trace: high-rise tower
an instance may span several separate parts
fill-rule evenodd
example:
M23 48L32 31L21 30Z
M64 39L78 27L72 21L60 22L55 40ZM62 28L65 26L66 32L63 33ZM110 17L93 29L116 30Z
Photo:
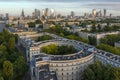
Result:
M50 15L51 17L55 17L55 10L53 9L50 10Z
M106 17L107 10L105 8L104 11L104 17Z
M23 17L25 17L23 8L22 10L21 17L25 18Z
M75 15L74 11L71 11L71 17L73 18Z
M47 7L45 10L45 16L48 17L48 15L49 9Z
M92 13L95 18L96 16L96 12L97 14L96 9L93 9Z

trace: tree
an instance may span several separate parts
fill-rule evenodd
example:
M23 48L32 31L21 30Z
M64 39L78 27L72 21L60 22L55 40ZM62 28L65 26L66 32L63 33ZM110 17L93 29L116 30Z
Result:
M3 68L3 72L8 80L10 80L13 74L13 66L11 62L9 61L4 61Z
M4 80L3 75L2 77L2 72L0 72L0 80Z
M91 32L96 32L96 27L94 23L92 26Z
M48 35L45 35L40 37L35 41L41 41L48 40L52 39L52 37Z
M65 46L67 45L58 46L54 44L53 44L46 46L42 47L42 52L44 52L48 54L59 55L63 55L75 53L77 50L72 46Z
M89 44L93 45L97 45L97 41L96 37L92 36L94 37L90 36L88 37L89 39Z
M12 25L8 24L4 25L8 28L13 26Z
M120 41L120 34L111 34L113 35L108 35L103 38L100 39L100 42L104 44L108 44L109 45L114 46L114 43Z
M42 24L41 19L40 21L39 19L34 22L37 24Z
M19 80L21 77L22 76L23 76L28 69L28 67L26 63L25 64L25 60L24 57L21 56L20 55L14 63L14 72L15 70L14 74L15 72L14 76L15 80Z
M0 80L4 80L2 76L0 76Z
M120 68L114 68L113 73L115 80L120 80Z
M15 39L13 35L12 38L11 36L8 42L8 49L11 51L15 49Z
M105 44L100 44L96 47L103 50L104 50L108 52L110 52L117 55L120 55L120 48L113 47L109 45Z
M0 45L0 57L3 53L4 55L7 49L6 46L2 45Z
M32 22L28 23L28 24L30 28L34 28L35 26L35 22Z
M116 68L115 66L115 68L110 65L105 64L107 65L105 65L98 61L93 64L89 65L87 69L84 71L82 77L83 75L84 80L120 80L120 68Z

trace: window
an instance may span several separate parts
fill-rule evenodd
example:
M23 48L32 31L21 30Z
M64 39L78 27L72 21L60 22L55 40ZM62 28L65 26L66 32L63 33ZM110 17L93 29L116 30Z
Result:
M69 75L69 73L66 74Z

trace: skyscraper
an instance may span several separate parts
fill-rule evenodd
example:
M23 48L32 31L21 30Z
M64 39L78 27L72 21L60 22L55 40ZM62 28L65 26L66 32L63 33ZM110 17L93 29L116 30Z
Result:
M93 9L92 13L95 18L96 16L96 12L97 14L96 9Z
M22 10L21 17L23 17L24 19L25 16L23 8Z
M105 8L104 11L104 17L106 17L107 10Z
M55 17L55 10L53 9L50 10L50 15L51 17Z
M37 9L35 9L35 18L38 18L40 15L40 11Z
M73 18L75 15L74 11L71 11L71 17Z
M42 16L45 16L45 11L46 10L42 9Z
M47 7L45 10L45 16L48 17L48 15L49 9Z

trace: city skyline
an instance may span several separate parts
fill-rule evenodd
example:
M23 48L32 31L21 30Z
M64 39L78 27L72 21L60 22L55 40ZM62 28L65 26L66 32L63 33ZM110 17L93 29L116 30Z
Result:
M113 15L114 16L119 16L120 12L120 8L119 10L120 5L120 1L118 0L112 1L114 0L107 1L109 0L103 1L101 1L97 0L95 3L95 0L86 1L80 0L82 1L77 0L73 1L75 0L63 0L65 1L61 0L61 1L56 0L52 0L51 2L48 0L40 0L42 1L35 0L37 1L29 0L23 0L19 1L13 0L9 0L3 1L5 0L0 0L0 6L1 4L0 13L1 14L9 13L11 15L17 15L17 16L21 15L21 12L23 8L25 12L25 15L32 15L32 11L33 13L34 9L38 9L42 11L42 9L48 8L52 9L52 8L56 10L57 13L55 14L59 14L59 13L63 15L70 15L70 12L73 11L75 12L75 15L84 15L84 13L92 12L92 9L101 10L103 11L103 9L107 9L107 13L109 14L107 14L108 16L111 12Z

